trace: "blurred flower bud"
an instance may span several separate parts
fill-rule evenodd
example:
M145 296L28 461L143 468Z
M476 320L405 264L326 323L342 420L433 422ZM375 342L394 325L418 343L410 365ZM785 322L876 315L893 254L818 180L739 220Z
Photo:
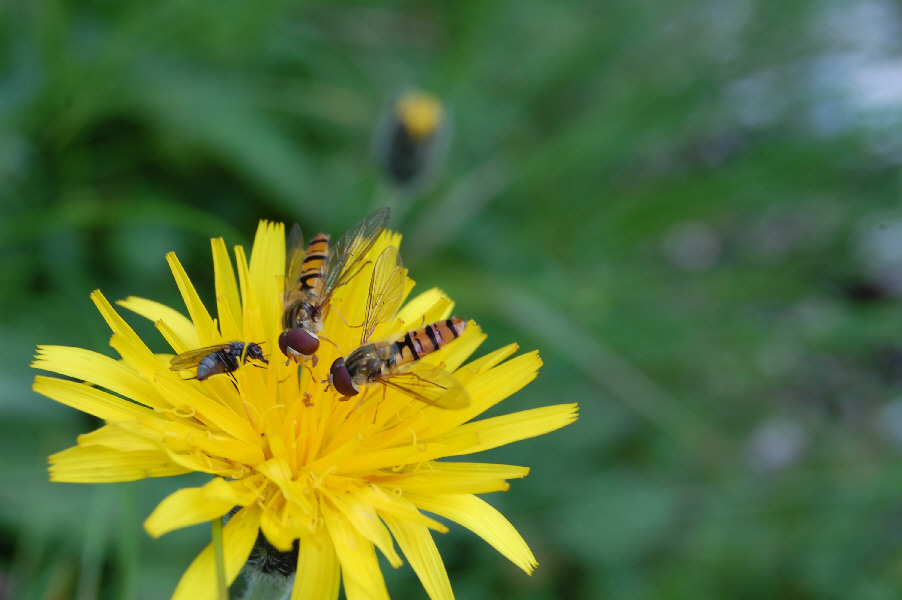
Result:
M374 150L380 165L392 182L399 187L417 186L428 175L432 173L442 157L447 138L447 113L440 100L432 94L415 89L403 92L394 102L389 105L380 120L374 139Z

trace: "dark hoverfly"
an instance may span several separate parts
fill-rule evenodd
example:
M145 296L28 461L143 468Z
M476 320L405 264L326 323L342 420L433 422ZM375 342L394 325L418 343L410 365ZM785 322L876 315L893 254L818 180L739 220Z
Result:
M234 341L228 343L211 346L188 351L173 357L170 362L170 369L174 371L186 370L196 368L195 378L202 381L214 375L225 373L231 375L240 365L252 359L268 363L260 346L255 343L246 343L239 341Z
M311 359L319 347L319 333L328 310L331 298L336 289L347 283L363 266L364 258L386 227L390 214L389 208L385 207L372 213L345 233L330 249L330 236L322 233L315 236L305 251L300 227L295 223L289 238L286 268L282 323L283 331L279 338L279 347L286 356L301 361Z
M358 394L363 386L375 383L394 388L417 400L440 408L457 409L467 407L470 402L469 394L455 376L440 366L419 362L421 358L435 351L458 337L464 330L466 322L458 318L443 320L408 332L399 340L368 342L377 324L386 322L394 316L403 298L404 274L396 247L387 247L374 264L360 346L343 358L336 359L330 367L329 384L346 398Z

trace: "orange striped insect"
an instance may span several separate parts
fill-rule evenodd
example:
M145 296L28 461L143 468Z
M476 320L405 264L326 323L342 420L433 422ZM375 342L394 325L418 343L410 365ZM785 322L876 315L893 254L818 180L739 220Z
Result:
M330 246L330 235L322 233L315 236L305 251L300 226L295 224L289 236L282 321L283 331L279 338L279 347L288 358L302 361L314 358L320 341L318 336L335 290L348 282L364 265L364 258L386 226L390 215L390 209L386 207L372 213L345 233L335 244Z
M358 394L363 386L375 383L394 388L417 400L440 408L457 409L467 407L470 402L469 394L455 376L440 366L420 362L420 359L456 339L465 330L466 322L454 317L410 331L395 341L368 341L376 326L393 318L403 298L404 275L397 249L389 246L379 257L374 266L360 346L343 358L336 359L330 367L329 384L342 395L342 401Z

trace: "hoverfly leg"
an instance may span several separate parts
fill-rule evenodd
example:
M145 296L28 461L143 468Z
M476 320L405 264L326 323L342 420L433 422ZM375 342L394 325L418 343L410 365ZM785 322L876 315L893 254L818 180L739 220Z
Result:
M359 400L355 407L356 408L363 406L373 386L367 386L362 390L362 394L360 394Z
M365 402L370 391L370 387L365 387L358 396L349 396L345 395L338 398L339 402L344 402L356 397L358 401L357 402L352 409L351 408L345 416L345 420L349 419L352 413L360 415L354 410L361 407Z
M293 361L297 364L301 365L305 364L303 360L299 360L298 356L292 356L288 358L287 358L285 362L285 366L288 367ZM316 355L313 356L314 362L316 358Z
M312 381L314 377L313 368L316 364L317 358L315 354L312 359L313 365L309 365L305 362L300 363L301 370L306 369L309 371Z
M334 346L339 352L341 356L346 356L344 352L342 352L342 350L338 345L338 344L333 341L322 333L320 333L319 336L321 340L324 340L328 342Z
M380 401L376 403L372 423L375 426L379 409L384 401L386 400L387 390L387 385L382 386L383 390L382 397Z
M332 305L330 305L330 310L334 311L338 316L344 323L348 328L351 328L356 327L351 325L350 324L343 316L337 308L336 306Z
M240 390L238 386L237 379L232 371L228 371L226 372L232 384L235 389L239 394L240 396Z

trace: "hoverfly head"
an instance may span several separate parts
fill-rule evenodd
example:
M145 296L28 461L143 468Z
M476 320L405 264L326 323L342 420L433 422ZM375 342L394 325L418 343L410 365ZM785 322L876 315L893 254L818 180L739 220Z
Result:
M317 350L319 346L319 338L313 333L301 328L294 328L283 331L279 338L279 346L282 352L289 358L306 357L312 356Z
M345 359L340 357L335 360L330 368L329 383L338 392L345 396L352 396L356 395L360 392L360 388L353 380L345 363Z

